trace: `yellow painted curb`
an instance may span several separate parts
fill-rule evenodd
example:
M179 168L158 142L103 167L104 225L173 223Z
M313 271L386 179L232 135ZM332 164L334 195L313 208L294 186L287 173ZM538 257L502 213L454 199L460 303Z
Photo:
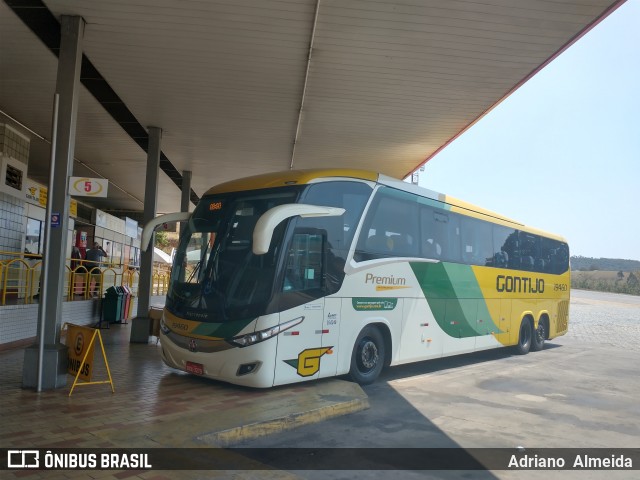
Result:
M358 384L333 378L311 382L304 385L278 387L262 391L251 391L251 395L241 401L234 397L237 387L224 385L212 385L206 414L201 410L166 414L159 423L146 424L142 429L137 423L129 427L106 428L96 432L95 436L123 448L130 447L146 448L165 447L226 447L246 440L265 436L367 409L370 405L366 394ZM229 393L234 393L231 398L234 405L223 406Z
M302 426L320 422L332 418L364 410L370 408L368 399L365 395L363 398L356 398L348 401L325 406L309 411L293 413L280 418L240 426L198 437L199 440L211 445L222 447L233 445L242 441L270 435Z

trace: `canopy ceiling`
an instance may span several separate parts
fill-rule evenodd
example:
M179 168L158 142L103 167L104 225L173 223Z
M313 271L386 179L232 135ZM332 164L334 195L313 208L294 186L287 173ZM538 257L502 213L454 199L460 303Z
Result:
M163 128L159 212L179 211L183 170L193 171L191 199L195 201L212 185L239 177L290 168L347 167L374 170L399 178L404 178L483 115L620 4L609 0L368 0L111 0L107 3L78 0L0 0L0 122L21 122L20 130L31 138L28 177L47 184L52 107L56 78L60 15L81 15L86 22L74 175L109 178L109 198L92 200L94 206L118 214L143 210L147 126Z

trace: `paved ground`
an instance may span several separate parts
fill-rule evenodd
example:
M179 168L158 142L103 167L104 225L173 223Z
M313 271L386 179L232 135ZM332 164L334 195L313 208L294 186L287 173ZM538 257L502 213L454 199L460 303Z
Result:
M130 325L115 325L99 331L103 339L115 388L113 395L109 385L79 385L68 395L73 382L70 375L67 387L38 393L30 389L22 390L23 350L0 352L0 447L15 449L44 448L160 448L165 447L198 448L227 444L246 438L264 435L368 408L367 397L358 385L341 379L332 379L264 390L251 389L226 384L178 372L164 365L160 357L160 347L154 340L147 344L130 344ZM1 472L0 477L26 479L101 478L120 479L130 477L158 480L173 478L230 478L226 472L124 471L26 471ZM97 347L94 356L94 381L108 379L100 351ZM242 472L233 478L287 478L285 472ZM236 463L239 467L250 463L242 457Z
M553 340L544 351L518 357L505 349L388 369L376 384L363 388L372 408L279 433L269 427L261 440L240 442L243 447L282 447L271 454L293 456L288 447L337 447L333 456L325 459L329 465L343 465L363 454L352 447L521 447L529 448L552 447L640 447L640 297L573 291L569 335ZM1 446L92 447L202 446L220 441L211 422L218 418L230 423L247 423L249 416L280 407L283 413L304 396L323 401L336 399L354 385L340 379L261 391L244 389L175 373L160 363L155 344L132 346L119 340L113 328L107 337L109 356L116 381L116 395L112 395L106 386L88 386L68 397L67 390L38 394L20 389L23 352L0 353L0 407L3 417L0 427ZM616 479L637 478L626 471L534 472L493 471L489 472L378 471L374 460L372 471L287 470L221 471L155 471L27 472L11 473L8 478L141 478L157 480L172 478L287 478L332 479L415 478L514 479L527 478ZM251 453L256 466L273 464L279 459ZM294 460L304 463L312 458L303 456ZM324 393L330 388L336 388L330 396ZM354 389L352 398L361 398Z
M245 446L300 447L444 447L555 448L640 448L640 298L628 296L579 291L572 291L570 334L551 341L543 351L522 356L514 355L505 349L387 369L378 383L363 388L369 397L371 409L319 425L306 427L258 441L244 442ZM570 472L516 472L506 471L453 473L449 472L401 472L398 478L530 478L623 479L640 477L637 472L574 471ZM388 478L390 472L328 472L294 471L303 478ZM337 455L334 462L345 461Z
M571 321L569 334L561 339L563 345L585 344L590 346L619 347L620 349L640 352L640 297L635 296L573 290L571 299L570 312Z

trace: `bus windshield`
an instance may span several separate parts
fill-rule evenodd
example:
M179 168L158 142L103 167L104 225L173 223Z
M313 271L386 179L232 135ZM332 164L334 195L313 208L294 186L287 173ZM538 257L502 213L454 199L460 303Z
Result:
M260 216L268 210L279 205L296 202L300 189L291 187L283 189L276 189L215 195L204 198L200 201L181 236L180 243L176 253L165 308L181 318L203 322L220 322L245 319L261 315L272 293L277 264L278 246L282 243L286 222L282 222L274 231L270 249L265 255L254 255L252 251L252 236L255 225Z

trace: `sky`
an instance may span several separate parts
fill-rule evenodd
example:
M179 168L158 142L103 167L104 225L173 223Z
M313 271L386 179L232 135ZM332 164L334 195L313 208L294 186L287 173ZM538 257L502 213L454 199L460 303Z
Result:
M525 224L564 236L568 241L572 255L640 260L640 0L628 0L426 164L418 179L421 186L464 200L505 215Z

